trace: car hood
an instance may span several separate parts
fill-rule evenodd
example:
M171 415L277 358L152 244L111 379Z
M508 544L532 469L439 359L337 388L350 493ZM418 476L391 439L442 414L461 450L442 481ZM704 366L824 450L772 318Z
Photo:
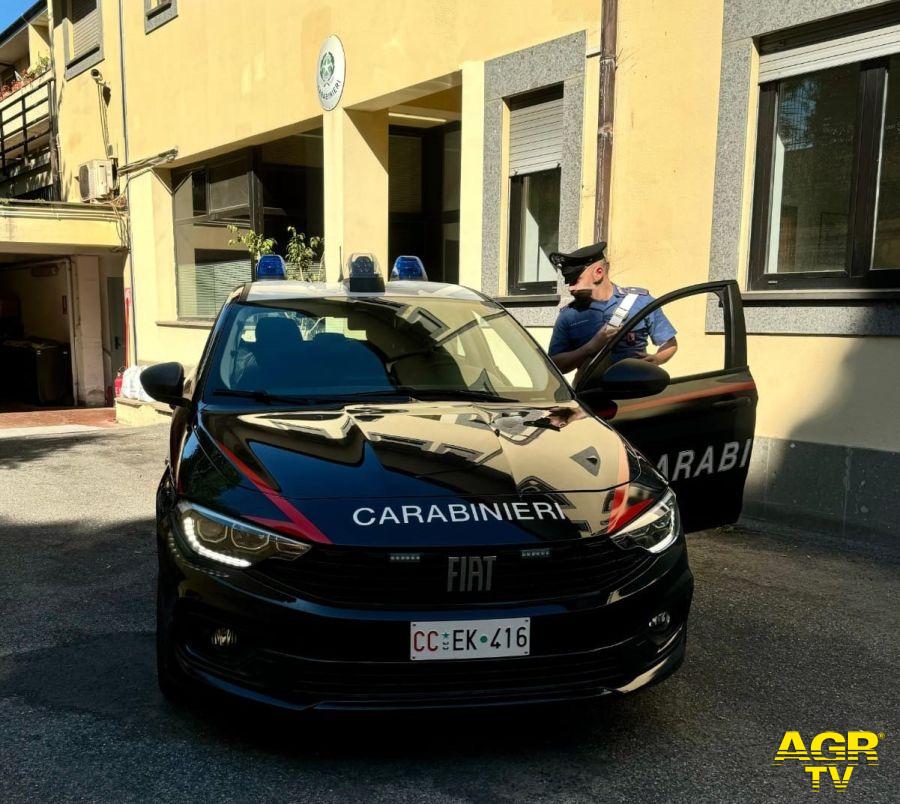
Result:
M250 517L273 527L288 519L303 537L344 543L419 544L425 529L437 543L485 542L483 528L491 528L494 542L532 541L536 533L542 538L569 538L607 528L613 493L641 473L639 461L618 435L575 402L552 407L480 405L460 402L349 406L338 410L236 413L202 410L197 433L203 452L225 479L230 494L207 503L236 510L248 506L247 492L266 499L268 514Z

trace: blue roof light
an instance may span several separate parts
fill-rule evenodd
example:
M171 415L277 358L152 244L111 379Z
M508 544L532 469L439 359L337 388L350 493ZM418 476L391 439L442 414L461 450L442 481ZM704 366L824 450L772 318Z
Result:
M275 254L267 254L259 257L256 268L257 280L286 279L286 266L282 256Z
M408 255L402 255L397 257L391 272L390 280L400 280L427 281L428 279L422 260L418 256Z
M377 257L370 253L352 253L348 261L348 287L351 292L384 292L384 281L383 276L378 269Z

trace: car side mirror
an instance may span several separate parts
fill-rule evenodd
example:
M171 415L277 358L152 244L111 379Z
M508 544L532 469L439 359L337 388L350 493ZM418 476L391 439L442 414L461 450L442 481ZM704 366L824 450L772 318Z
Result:
M167 362L153 365L143 370L140 375L140 381L145 391L155 400L175 406L184 406L188 404L188 400L183 396L184 382L184 368L182 364L175 362Z
M659 366L641 359L629 358L617 362L608 367L604 373L598 377L596 371L587 377L578 389L578 393L583 396L603 397L609 399L621 399L645 397L657 394L666 388L670 380L668 373Z

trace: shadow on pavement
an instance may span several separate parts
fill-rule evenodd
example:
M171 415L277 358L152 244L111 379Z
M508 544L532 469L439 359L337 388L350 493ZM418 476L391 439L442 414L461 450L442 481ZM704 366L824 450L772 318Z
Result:
M109 432L97 431L93 431L82 434L68 434L56 436L43 436L39 435L11 438L0 438L0 469L15 469L29 462L42 459L61 452L75 449L96 439L100 436L109 436Z

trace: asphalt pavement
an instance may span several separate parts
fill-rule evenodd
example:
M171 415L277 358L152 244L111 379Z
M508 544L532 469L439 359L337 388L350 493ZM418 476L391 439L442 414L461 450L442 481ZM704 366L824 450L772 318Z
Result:
M375 802L799 801L811 797L896 802L900 778L898 668L900 664L899 543L827 539L817 535L752 525L691 535L689 545L697 583L684 668L662 685L632 697L585 706L420 716L354 716L286 720L246 715L229 707L179 709L157 692L154 664L154 489L163 468L167 429L156 427L0 440L0 802L258 801ZM883 732L878 767L855 767L847 793L835 793L826 779L822 792L813 794L801 766L772 767L773 754L786 730L798 730L807 739L821 730Z

